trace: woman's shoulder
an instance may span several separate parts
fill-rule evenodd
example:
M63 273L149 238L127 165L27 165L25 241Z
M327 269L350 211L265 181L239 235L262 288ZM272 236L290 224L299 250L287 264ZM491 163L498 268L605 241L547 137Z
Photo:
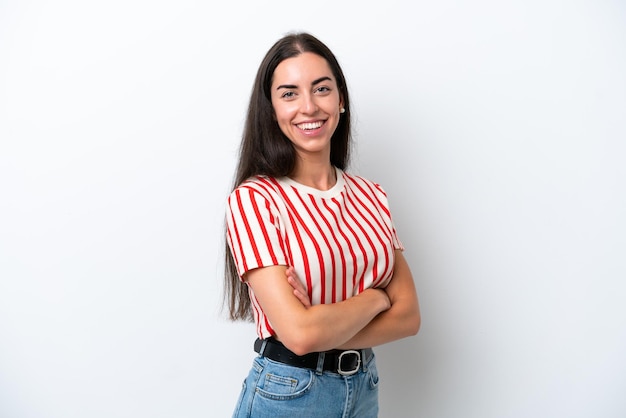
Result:
M345 180L348 187L352 188L356 188L370 191L377 194L382 194L386 196L386 194L381 184L375 181L357 174L347 172L343 171L342 174Z
M262 175L251 177L244 181L232 191L231 195L240 194L243 192L252 193L258 193L267 197L273 196L278 193L278 182L276 178Z

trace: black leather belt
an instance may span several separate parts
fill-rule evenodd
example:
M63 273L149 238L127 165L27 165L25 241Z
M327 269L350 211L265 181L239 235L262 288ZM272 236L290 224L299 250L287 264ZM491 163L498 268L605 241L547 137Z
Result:
M257 339L254 344L254 350L262 356L278 362L297 367L317 370L321 355L324 354L323 363L323 370L338 373L345 376L349 376L357 373L363 364L368 361L373 354L373 350L369 348L358 350L334 350L326 351L321 353L317 352L307 354L302 356L298 356L287 348L280 342L271 337L265 340Z

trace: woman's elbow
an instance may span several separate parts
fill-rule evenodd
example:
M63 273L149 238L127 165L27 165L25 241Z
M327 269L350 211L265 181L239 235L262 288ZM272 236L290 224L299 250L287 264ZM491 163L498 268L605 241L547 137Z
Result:
M406 319L405 323L407 336L415 336L419 332L421 325L421 316L418 310L410 314Z
M284 344L288 349L298 356L302 356L310 353L314 351L313 346L301 341L295 341L288 344Z
M410 336L412 336L416 335L419 331L421 327L421 317L418 313L411 323L410 332Z
M319 344L315 337L312 336L312 333L308 332L290 332L290 333L281 337L280 339L283 344L287 348L295 354L301 356L312 352L317 351L317 345Z

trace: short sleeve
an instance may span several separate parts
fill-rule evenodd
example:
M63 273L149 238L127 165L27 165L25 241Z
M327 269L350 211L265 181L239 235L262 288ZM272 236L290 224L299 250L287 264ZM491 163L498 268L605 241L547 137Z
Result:
M271 200L257 190L246 187L239 187L232 192L228 199L226 211L227 231L227 240L240 277L250 270L261 267L280 265L288 265L285 249L284 239L281 234L281 218L278 210Z
M381 215L385 221L391 241L394 250L399 250L404 251L404 246L399 238L392 218L391 211L387 195L383 188L379 184L375 183L374 185L376 189L379 206L382 210L381 211Z

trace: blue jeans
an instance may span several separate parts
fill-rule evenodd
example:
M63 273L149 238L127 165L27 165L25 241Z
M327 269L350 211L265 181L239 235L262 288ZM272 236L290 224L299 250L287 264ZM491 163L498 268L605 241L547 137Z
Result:
M243 383L242 391L232 418L320 418L376 418L378 414L378 385L379 379L373 354L369 359L365 359L362 367L355 375L343 376L337 373L325 371L318 371L286 365L261 356L255 358L249 374Z

